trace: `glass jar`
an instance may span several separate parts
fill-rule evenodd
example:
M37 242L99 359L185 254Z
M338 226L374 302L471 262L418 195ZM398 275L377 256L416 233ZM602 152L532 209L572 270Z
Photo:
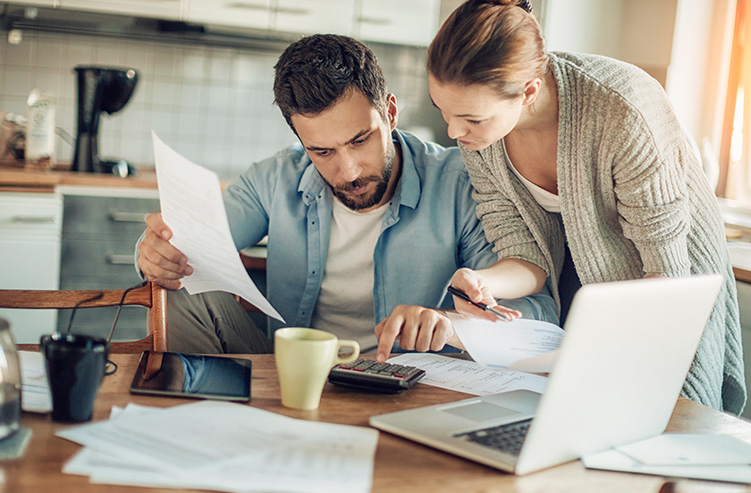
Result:
M5 320L0 318L0 441L14 434L20 428L21 408L21 379L19 359L11 332L9 323Z

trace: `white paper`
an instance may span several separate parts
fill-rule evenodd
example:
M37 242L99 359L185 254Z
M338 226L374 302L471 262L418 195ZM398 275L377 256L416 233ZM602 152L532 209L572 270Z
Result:
M181 488L195 488L226 491L368 492L371 487L378 431L368 428L297 420L243 405L225 402L203 401L151 412L123 410L108 421L93 423L60 431L57 435L84 445L84 451L74 456L64 468L65 473L89 475L92 482L102 483Z
M463 345L474 360L484 367L516 370L537 373L549 373L557 355L554 351L559 345L564 332L560 327L547 322L525 319L518 319L510 321L490 321L483 319L465 316L457 313L447 313L448 317Z
M709 466L696 465L674 466L659 466L643 464L614 449L603 452L582 457L582 461L587 468L594 469L646 474L670 477L678 477L744 483L751 483L751 466L747 465Z
M426 375L419 382L430 385L480 396L495 394L515 390L528 390L543 393L547 381L547 377L516 371L485 368L474 362L431 353L404 353L389 359L388 363L413 366L426 370Z
M221 187L218 176L213 172L189 161L165 144L152 132L154 147L156 171L162 217L174 234L170 242L186 256L194 270L193 274L182 279L184 286L190 294L212 291L226 291L240 296L267 314L279 320L284 320L257 288L248 275L232 239L221 194Z
M646 465L751 465L751 445L730 435L684 434L667 433L648 439L617 447L615 449Z
M22 407L23 411L42 413L48 413L52 411L51 395L48 383L43 355L39 352L25 351L18 351L21 375L22 393Z

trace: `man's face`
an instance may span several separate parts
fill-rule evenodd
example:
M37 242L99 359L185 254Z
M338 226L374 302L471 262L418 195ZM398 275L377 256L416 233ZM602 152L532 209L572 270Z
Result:
M396 101L390 94L387 104L387 121L384 121L380 113L360 91L353 90L330 108L315 116L292 115L291 121L299 138L316 168L338 199L350 209L364 212L376 208L391 199L394 187L390 186L395 179L393 172L396 152L390 134L396 125Z

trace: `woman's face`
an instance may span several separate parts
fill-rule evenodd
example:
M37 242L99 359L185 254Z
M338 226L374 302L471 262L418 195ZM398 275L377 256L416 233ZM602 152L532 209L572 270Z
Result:
M502 139L514 129L519 121L524 104L524 96L513 99L503 99L492 89L485 85L477 84L466 86L440 82L429 74L429 89L432 102L441 112L448 125L447 131L449 138L454 139L468 148L475 151L483 149Z

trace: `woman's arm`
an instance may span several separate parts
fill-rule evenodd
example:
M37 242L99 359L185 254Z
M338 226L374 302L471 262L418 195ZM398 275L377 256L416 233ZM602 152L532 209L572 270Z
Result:
M512 311L497 305L496 298L514 299L535 294L541 291L547 278L547 273L539 267L529 262L513 258L506 258L500 260L488 268L479 270L473 270L466 268L459 269L452 278L451 285L465 292L473 301L497 308L502 312L507 311L514 318ZM454 304L457 311L492 320L496 320L496 316L454 296Z

